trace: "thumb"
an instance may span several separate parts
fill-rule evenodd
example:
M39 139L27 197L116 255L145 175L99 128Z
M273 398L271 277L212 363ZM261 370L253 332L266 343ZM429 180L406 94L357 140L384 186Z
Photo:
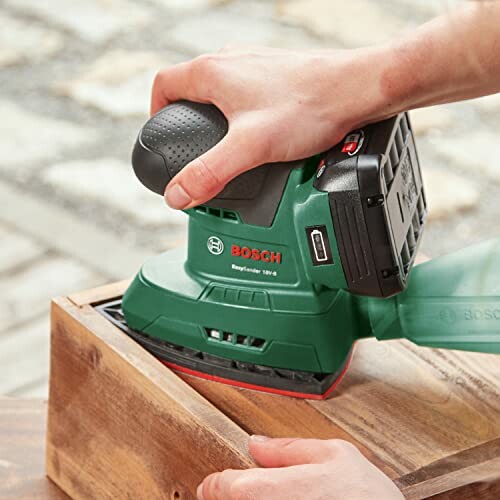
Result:
M165 192L165 198L168 205L175 209L187 209L202 204L216 196L225 186L231 180L243 172L259 165L258 153L247 145L253 143L247 134L230 129L224 138L212 148L202 155L191 162L178 173L168 185Z
M251 436L249 443L249 448L252 455L257 462L261 466L274 468L305 464L322 463L328 462L335 459L346 448L355 448L350 443L340 440L335 439L329 440L309 439L291 438L277 438L273 439L262 436Z

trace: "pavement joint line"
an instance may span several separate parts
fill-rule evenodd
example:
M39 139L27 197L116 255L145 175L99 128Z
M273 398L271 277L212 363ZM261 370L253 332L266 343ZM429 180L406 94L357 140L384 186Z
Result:
M82 220L75 215L64 211L64 209L35 197L30 193L25 193L12 185L0 180L0 220L20 231L32 237L51 249L79 261L93 270L110 279L124 279L135 273L146 258L155 252L144 248L133 248L124 246L123 241L114 235L87 222Z
M0 349L3 342L17 335L16 330L28 327L33 323L42 320L48 316L49 312L47 311L42 311L29 316L22 319L16 322L12 325L5 329L0 329Z
M35 256L22 261L9 267L4 270L0 271L0 278L14 276L14 277L18 274L22 273L23 270L34 265L36 265L41 262L48 258L53 257L51 249L45 248L41 253ZM13 229L15 230L18 228L13 228L9 227L9 229Z
M37 377L33 379L28 382L22 384L11 390L6 392L4 395L8 397L19 397L18 395L26 391L43 386L48 386L48 379L47 375L43 375Z

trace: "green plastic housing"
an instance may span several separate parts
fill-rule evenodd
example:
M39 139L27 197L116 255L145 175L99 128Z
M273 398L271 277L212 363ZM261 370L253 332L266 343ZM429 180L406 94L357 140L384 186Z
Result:
M500 241L496 240L414 267L408 288L397 296L385 299L356 296L348 292L337 246L327 193L315 190L312 179L319 159L311 158L303 167L292 170L272 226L266 227L244 224L232 213L229 218L224 210L199 208L189 211L188 246L153 257L146 262L123 297L123 311L129 327L162 340L230 359L278 368L333 374L343 365L355 341L372 335L381 340L404 337L420 345L500 353ZM322 266L313 265L305 227L325 225L334 264ZM243 257L233 250L234 246L257 251ZM275 256L274 261L268 258L272 251Z

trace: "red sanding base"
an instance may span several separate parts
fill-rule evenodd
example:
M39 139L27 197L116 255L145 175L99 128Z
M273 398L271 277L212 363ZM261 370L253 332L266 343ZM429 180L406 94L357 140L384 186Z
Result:
M352 350L344 367L332 384L323 394L310 394L278 389L270 387L256 385L244 382L221 377L194 370L160 359L163 364L175 371L207 380L241 388L253 390L268 393L304 399L321 400L328 398L343 378L351 362L353 350Z

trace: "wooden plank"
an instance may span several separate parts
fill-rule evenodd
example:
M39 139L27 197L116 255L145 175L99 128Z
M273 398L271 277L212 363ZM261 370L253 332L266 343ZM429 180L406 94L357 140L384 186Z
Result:
M401 483L402 488L413 491L414 498L436 494L442 491L444 478L448 489L462 486L462 480L470 481L473 475L460 477L459 470L475 465L476 479L481 477L481 469L488 473L491 463L479 451L485 453L488 449L485 445L474 455L458 453L481 443L494 443L494 449L499 457L498 440L500 436L500 399L499 395L500 360L497 356L472 353L449 352L418 348L406 342L394 341L383 343L370 340L358 344L347 374L331 398L325 401L302 401L225 386L188 376L182 376L185 380L248 432L276 436L291 436L346 439L356 444L371 461L394 479L423 470L429 464L445 464L443 468L433 470L441 472L431 482L422 476L415 484ZM457 474L451 475L453 463L457 469ZM453 461L446 461L446 457L453 457ZM471 456L474 463L465 460Z
M185 374L179 374L185 381L216 406L220 410L250 434L262 434L271 437L296 437L324 439L344 439L356 445L368 459L393 479L400 476L399 471L386 462L375 453L357 440L343 428L337 425L327 417L319 412L306 401L285 397L277 396L216 383Z
M101 302L119 298L122 296L132 280L128 279L92 289L74 293L68 296L68 298L74 305L81 306L91 304L97 305Z
M44 456L47 404L40 400L18 400L10 398L0 398L0 499L5 500L64 500L69 498L61 490L45 477L44 468Z
M475 481L460 488L451 490L428 498L431 500L463 500L467 499L482 500L498 500L500 497L500 480L494 481L486 481Z
M148 386L150 377L155 374L152 383L161 389L159 394L141 403L147 407L158 397L162 401L159 408L166 408L165 392L174 410L166 409L162 419L176 418L185 411L182 394L188 385L203 397L201 401L210 407L216 422L222 417L231 421L238 438L229 445L233 453L248 466L251 462L246 454L246 439L249 434L345 439L354 443L376 465L387 473L397 483L408 498L425 498L454 493L448 498L466 498L459 495L477 490L486 499L488 492L496 491L498 479L493 472L498 469L500 429L500 360L498 356L421 348L404 341L378 342L372 339L359 342L347 374L330 399L323 401L304 401L227 386L186 375L181 375L186 384L141 349L87 305L77 306L68 300L58 301L59 315L69 314L70 318L56 319L67 333L54 332L54 338L61 337L53 357L66 358L65 349L73 350L71 365L87 359L88 343L100 353L99 358L115 365L115 358L132 365L119 367L123 380L103 384L113 386L113 399L126 390L139 397L141 383ZM74 303L89 304L118 296L126 285L122 283L108 288L82 293ZM65 366L63 371L78 370L69 379L72 387L87 385L92 377L99 378L92 370ZM196 482L192 474L183 484L189 496ZM93 382L89 387L94 401L101 389ZM217 458L211 468L221 470L227 466ZM162 483L153 477L148 477L148 481L166 487L168 480ZM121 433L110 440L114 447L123 437ZM215 458L223 442L210 451ZM81 400L78 405L79 411L89 411ZM68 346L75 338L80 346ZM210 435L214 432L209 426L204 431ZM83 413L76 421L86 422ZM191 422L184 430L192 433ZM166 479L175 467L165 472ZM172 460L171 456L162 456L163 460ZM132 446L126 439L123 447ZM194 445L185 442L186 450ZM109 491L98 491L106 496Z
M195 391L87 305L79 307L62 297L53 302L52 311L51 363L47 451L47 472L50 478L73 498L151 498L194 498L196 485L208 474L222 468L244 468L254 465L247 453L247 434Z
M420 348L406 341L379 342L369 339L358 343L352 363L345 378L334 397L326 401L309 403L315 408L402 472L406 474L445 457L487 441L500 437L500 356Z
M500 485L500 438L499 438L446 457L398 479L395 484L404 492L407 499L420 498L424 495L428 496L435 495L437 491L444 493L448 492L450 480L455 484L455 491L463 487L462 493L473 484L482 484L484 491L492 490Z

